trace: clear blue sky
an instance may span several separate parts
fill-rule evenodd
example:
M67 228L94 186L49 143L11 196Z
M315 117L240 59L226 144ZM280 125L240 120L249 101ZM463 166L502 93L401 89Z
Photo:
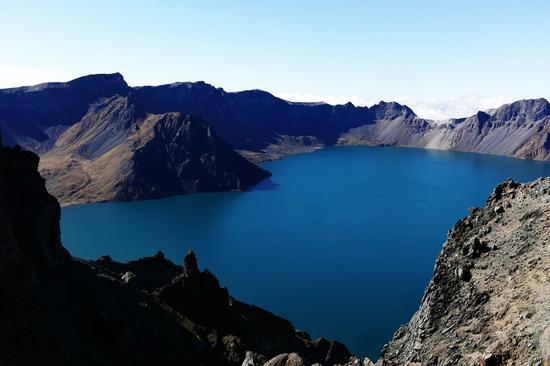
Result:
M359 103L385 99L409 100L410 104L479 103L484 97L487 103L529 97L550 97L550 0L504 1L481 0L355 1L202 1L98 1L0 0L0 87L70 78L91 73L120 71L131 85L203 80L230 90L261 88L289 98L340 100L350 99Z

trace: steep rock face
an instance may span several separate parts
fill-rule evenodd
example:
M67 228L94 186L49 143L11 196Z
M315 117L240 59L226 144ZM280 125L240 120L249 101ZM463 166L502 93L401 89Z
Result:
M23 151L17 148L2 147L0 142L0 215L4 224L4 233L9 233L10 240L16 240L18 248L22 251L25 256L41 267L56 266L68 260L68 253L61 247L59 226L60 207L57 201L46 191L44 180L37 172L39 160L37 155L27 151Z
M47 180L48 189L63 203L74 203L155 198L179 194L213 191L242 190L269 176L269 173L249 162L233 150L212 131L199 117L177 113L169 113L158 115L147 113L133 93L125 97L113 97L93 105L88 114L59 137L53 149L43 155L40 170Z
M544 178L528 184L520 184L509 181L497 186L489 198L485 208L472 209L470 216L459 221L450 231L442 252L437 259L433 277L424 295L420 308L409 322L398 330L382 354L382 365L407 365L416 362L423 365L538 365L544 362L549 363L550 306L550 179Z
M194 253L187 254L182 267L167 260L162 253L126 263L118 263L107 257L89 261L72 258L60 244L59 203L45 191L44 182L37 172L38 158L35 154L15 148L0 147L0 299L0 365L11 365L241 365L249 349L265 360L281 352L301 352L306 360L321 361L327 365L346 360L351 356L344 345L322 339L312 341L294 329L291 323L264 310L241 302L231 297L226 289L220 287L216 278L208 270L200 271Z

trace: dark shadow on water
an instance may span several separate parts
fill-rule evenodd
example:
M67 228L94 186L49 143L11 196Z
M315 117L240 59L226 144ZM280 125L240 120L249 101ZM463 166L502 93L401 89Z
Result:
M249 188L248 191L265 190L275 190L281 185L272 181L271 178L266 178L257 184Z

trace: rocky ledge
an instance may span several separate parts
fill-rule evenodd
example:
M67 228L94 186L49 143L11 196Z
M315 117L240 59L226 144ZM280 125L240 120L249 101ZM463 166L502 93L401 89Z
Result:
M408 323L398 330L391 341L383 350L381 364L385 366L402 365L550 365L550 178L543 178L527 184L519 184L509 180L497 186L488 199L486 207L471 209L471 214L457 223L450 231L441 253L437 259L433 277L426 290L420 308Z

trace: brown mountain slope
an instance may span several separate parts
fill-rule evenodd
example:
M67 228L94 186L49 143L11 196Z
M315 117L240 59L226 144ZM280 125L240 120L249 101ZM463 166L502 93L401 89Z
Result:
M81 121L74 125L59 137L53 149L42 156L40 168L41 174L46 178L48 190L64 204L118 200L148 199L188 193L235 190L242 190L269 176L267 172L246 160L227 145L198 117L179 113L149 114L142 111L132 96L124 97L117 96L97 103Z

